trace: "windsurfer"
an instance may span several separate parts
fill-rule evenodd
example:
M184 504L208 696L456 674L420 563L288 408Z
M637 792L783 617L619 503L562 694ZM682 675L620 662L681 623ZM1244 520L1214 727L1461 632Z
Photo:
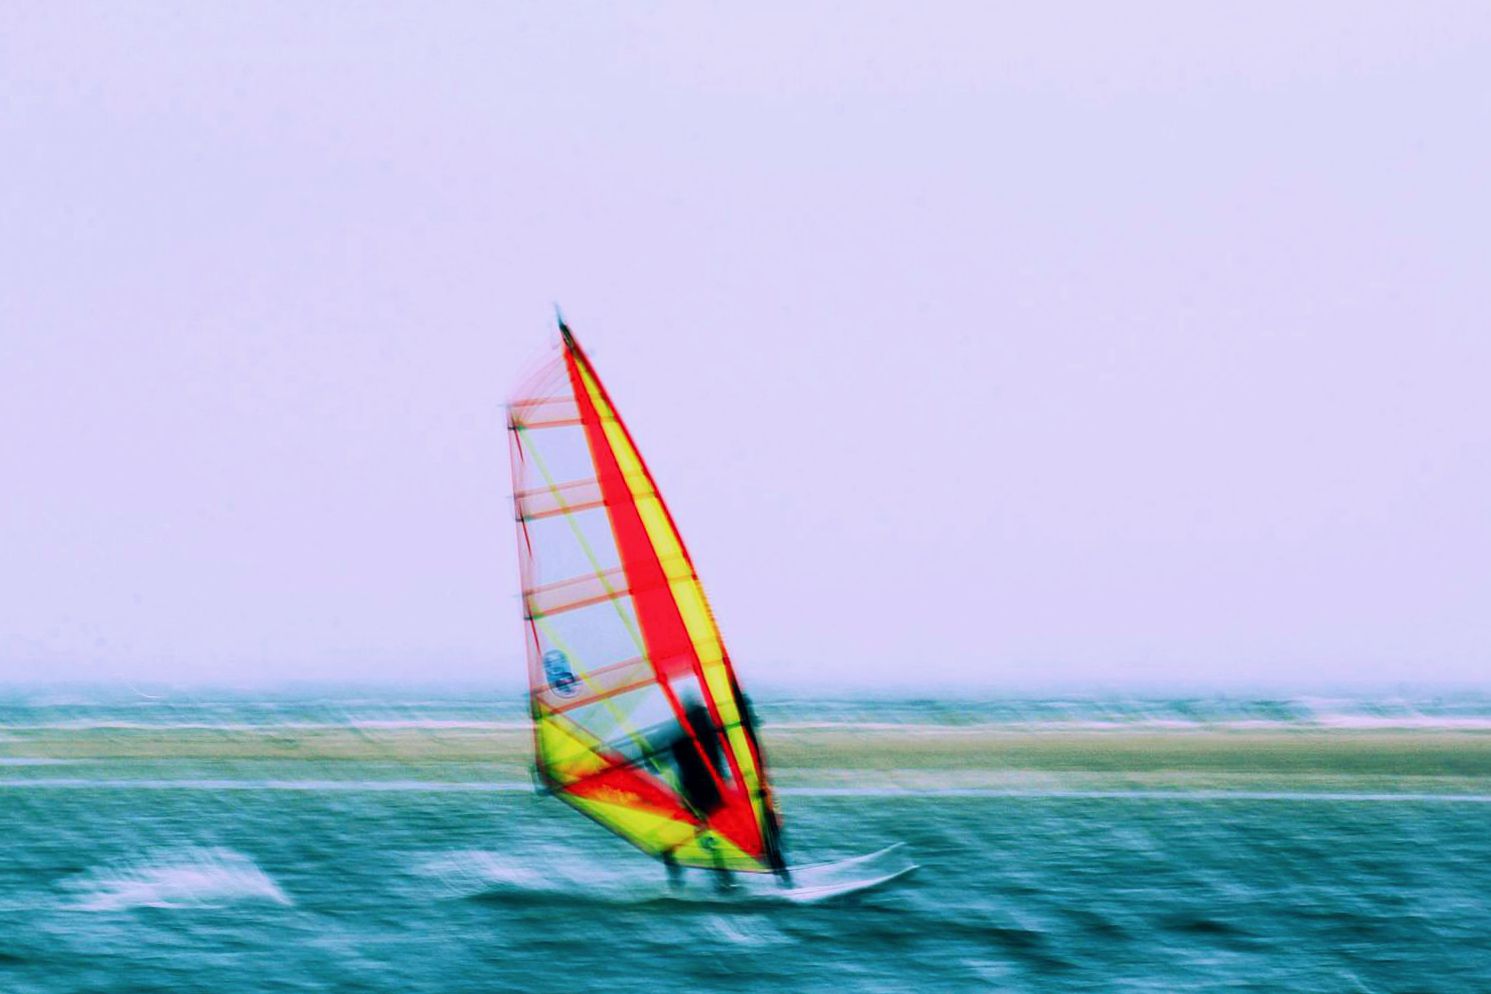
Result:
M672 741L667 750L679 777L680 790L686 803L702 821L707 821L710 815L721 806L723 800L717 780L721 778L723 767L719 734L705 705L697 700L685 705L683 723L679 733Z
M665 751L677 774L680 793L686 805L702 825L707 824L710 816L722 806L724 801L720 788L725 772L719 732L706 706L697 699L685 703L678 733L669 743ZM679 869L671 853L663 853L663 858L670 884L677 886L682 883ZM732 885L732 874L720 867L717 885L727 889Z

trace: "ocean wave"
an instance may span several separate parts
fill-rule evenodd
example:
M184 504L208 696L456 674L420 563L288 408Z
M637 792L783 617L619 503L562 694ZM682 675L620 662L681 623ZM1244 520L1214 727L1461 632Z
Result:
M415 872L438 882L449 898L477 897L523 901L583 897L591 900L628 902L660 896L663 892L657 873L648 873L624 863L603 864L558 851L548 854L548 858L538 859L530 855L520 858L498 852L479 850L459 850L425 856L416 861Z
M976 734L991 731L1259 730L1322 729L1491 731L1491 697L1477 692L1424 698L1399 696L1327 697L1147 697L975 698L952 700L790 698L760 703L759 712L772 729L884 731Z
M932 782L919 784L859 785L826 784L778 786L773 790L776 795L811 797L917 798L932 797L1031 798L1069 798L1198 801L1233 800L1284 800L1321 802L1446 803L1491 804L1491 795L1463 790L1406 790L1346 791L1336 789L1262 790L1245 787L1199 787L1184 785L1161 788L1078 788L1003 786L974 786ZM534 789L528 783L385 780L291 780L17 778L0 780L0 789L156 790L333 793L530 793ZM502 883L508 872L498 857L486 854L460 856L465 871L474 870ZM888 778L915 777L926 770L883 771Z
M286 893L248 857L225 848L200 848L161 853L138 862L97 869L68 882L66 887L77 896L71 907L85 911L119 911L142 907L161 908L216 907L246 901L257 901L289 906L293 903Z
M922 787L820 786L816 787L782 787L775 790L776 794L820 797L905 798L948 797L1045 799L1164 800L1185 802L1240 801L1276 801L1354 803L1448 803L1491 804L1491 795L1470 793L1390 792L1356 792L1332 790L1262 790L1217 788L1125 789L1075 789L932 786Z
M462 850L427 856L416 864L415 873L437 880L448 897L477 899L507 904L586 903L609 905L664 904L695 904L743 907L817 903L876 888L918 869L897 844L881 850L838 861L793 866L790 888L770 874L738 873L726 885L718 875L706 869L681 868L672 882L660 864L650 861L602 862L571 848L549 847L516 855L480 850ZM734 945L768 945L780 939L764 929L713 929L715 939Z
M1491 694L1469 691L1443 694L1231 696L1227 695L1169 696L1081 695L1038 697L972 695L950 699L887 697L764 696L756 702L764 726L779 731L807 730L976 732L1004 729L1024 731L1186 730L1191 729L1259 730L1318 729L1491 731ZM265 702L254 699L156 702L0 700L0 735L24 737L52 732L209 732L259 735L281 733L455 733L488 734L525 731L529 726L526 703L520 695L477 703L469 699L427 700L402 704L360 698Z
M0 778L0 789L111 789L136 790L274 791L311 792L367 792L530 793L534 790L532 783L518 782L380 780L308 780L165 778L112 779L76 777L32 777L28 778Z
M808 731L813 732L895 733L908 735L975 736L1001 732L1135 732L1238 731L1278 732L1319 730L1491 732L1491 717L1444 717L1428 715L1402 716L1322 715L1306 719L1287 721L1256 719L1237 719L1188 720L1138 717L1121 720L1086 720L1078 718L1049 720L999 721L947 724L924 722L845 721L820 721L776 722L767 727L774 732Z

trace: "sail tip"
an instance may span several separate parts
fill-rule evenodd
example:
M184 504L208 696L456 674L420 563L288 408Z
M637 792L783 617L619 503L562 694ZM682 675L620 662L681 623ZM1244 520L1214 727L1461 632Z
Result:
M555 318L564 343L567 348L573 349L575 345L574 339L572 333L565 320L560 305L556 301L554 304Z

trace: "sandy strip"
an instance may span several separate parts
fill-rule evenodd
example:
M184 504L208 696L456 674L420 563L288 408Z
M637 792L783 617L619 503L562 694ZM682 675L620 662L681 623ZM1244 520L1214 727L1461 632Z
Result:
M1116 776L1213 777L1491 778L1491 732L1335 729L1272 731L1165 730L1041 731L919 726L912 730L880 725L872 727L832 726L767 729L763 740L771 767L785 783L797 772L824 783L875 771L933 771L980 774L979 788L987 775L1013 772ZM408 763L478 763L506 769L525 769L531 756L531 735L522 728L252 728L178 728L0 729L0 762L14 770L52 760L249 760Z

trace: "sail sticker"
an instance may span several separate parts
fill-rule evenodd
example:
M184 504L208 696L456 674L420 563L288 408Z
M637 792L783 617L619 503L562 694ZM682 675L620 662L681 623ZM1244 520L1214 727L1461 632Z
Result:
M567 655L561 650L553 649L544 653L542 661L548 684L559 696L572 697L578 693L578 680L570 666Z

